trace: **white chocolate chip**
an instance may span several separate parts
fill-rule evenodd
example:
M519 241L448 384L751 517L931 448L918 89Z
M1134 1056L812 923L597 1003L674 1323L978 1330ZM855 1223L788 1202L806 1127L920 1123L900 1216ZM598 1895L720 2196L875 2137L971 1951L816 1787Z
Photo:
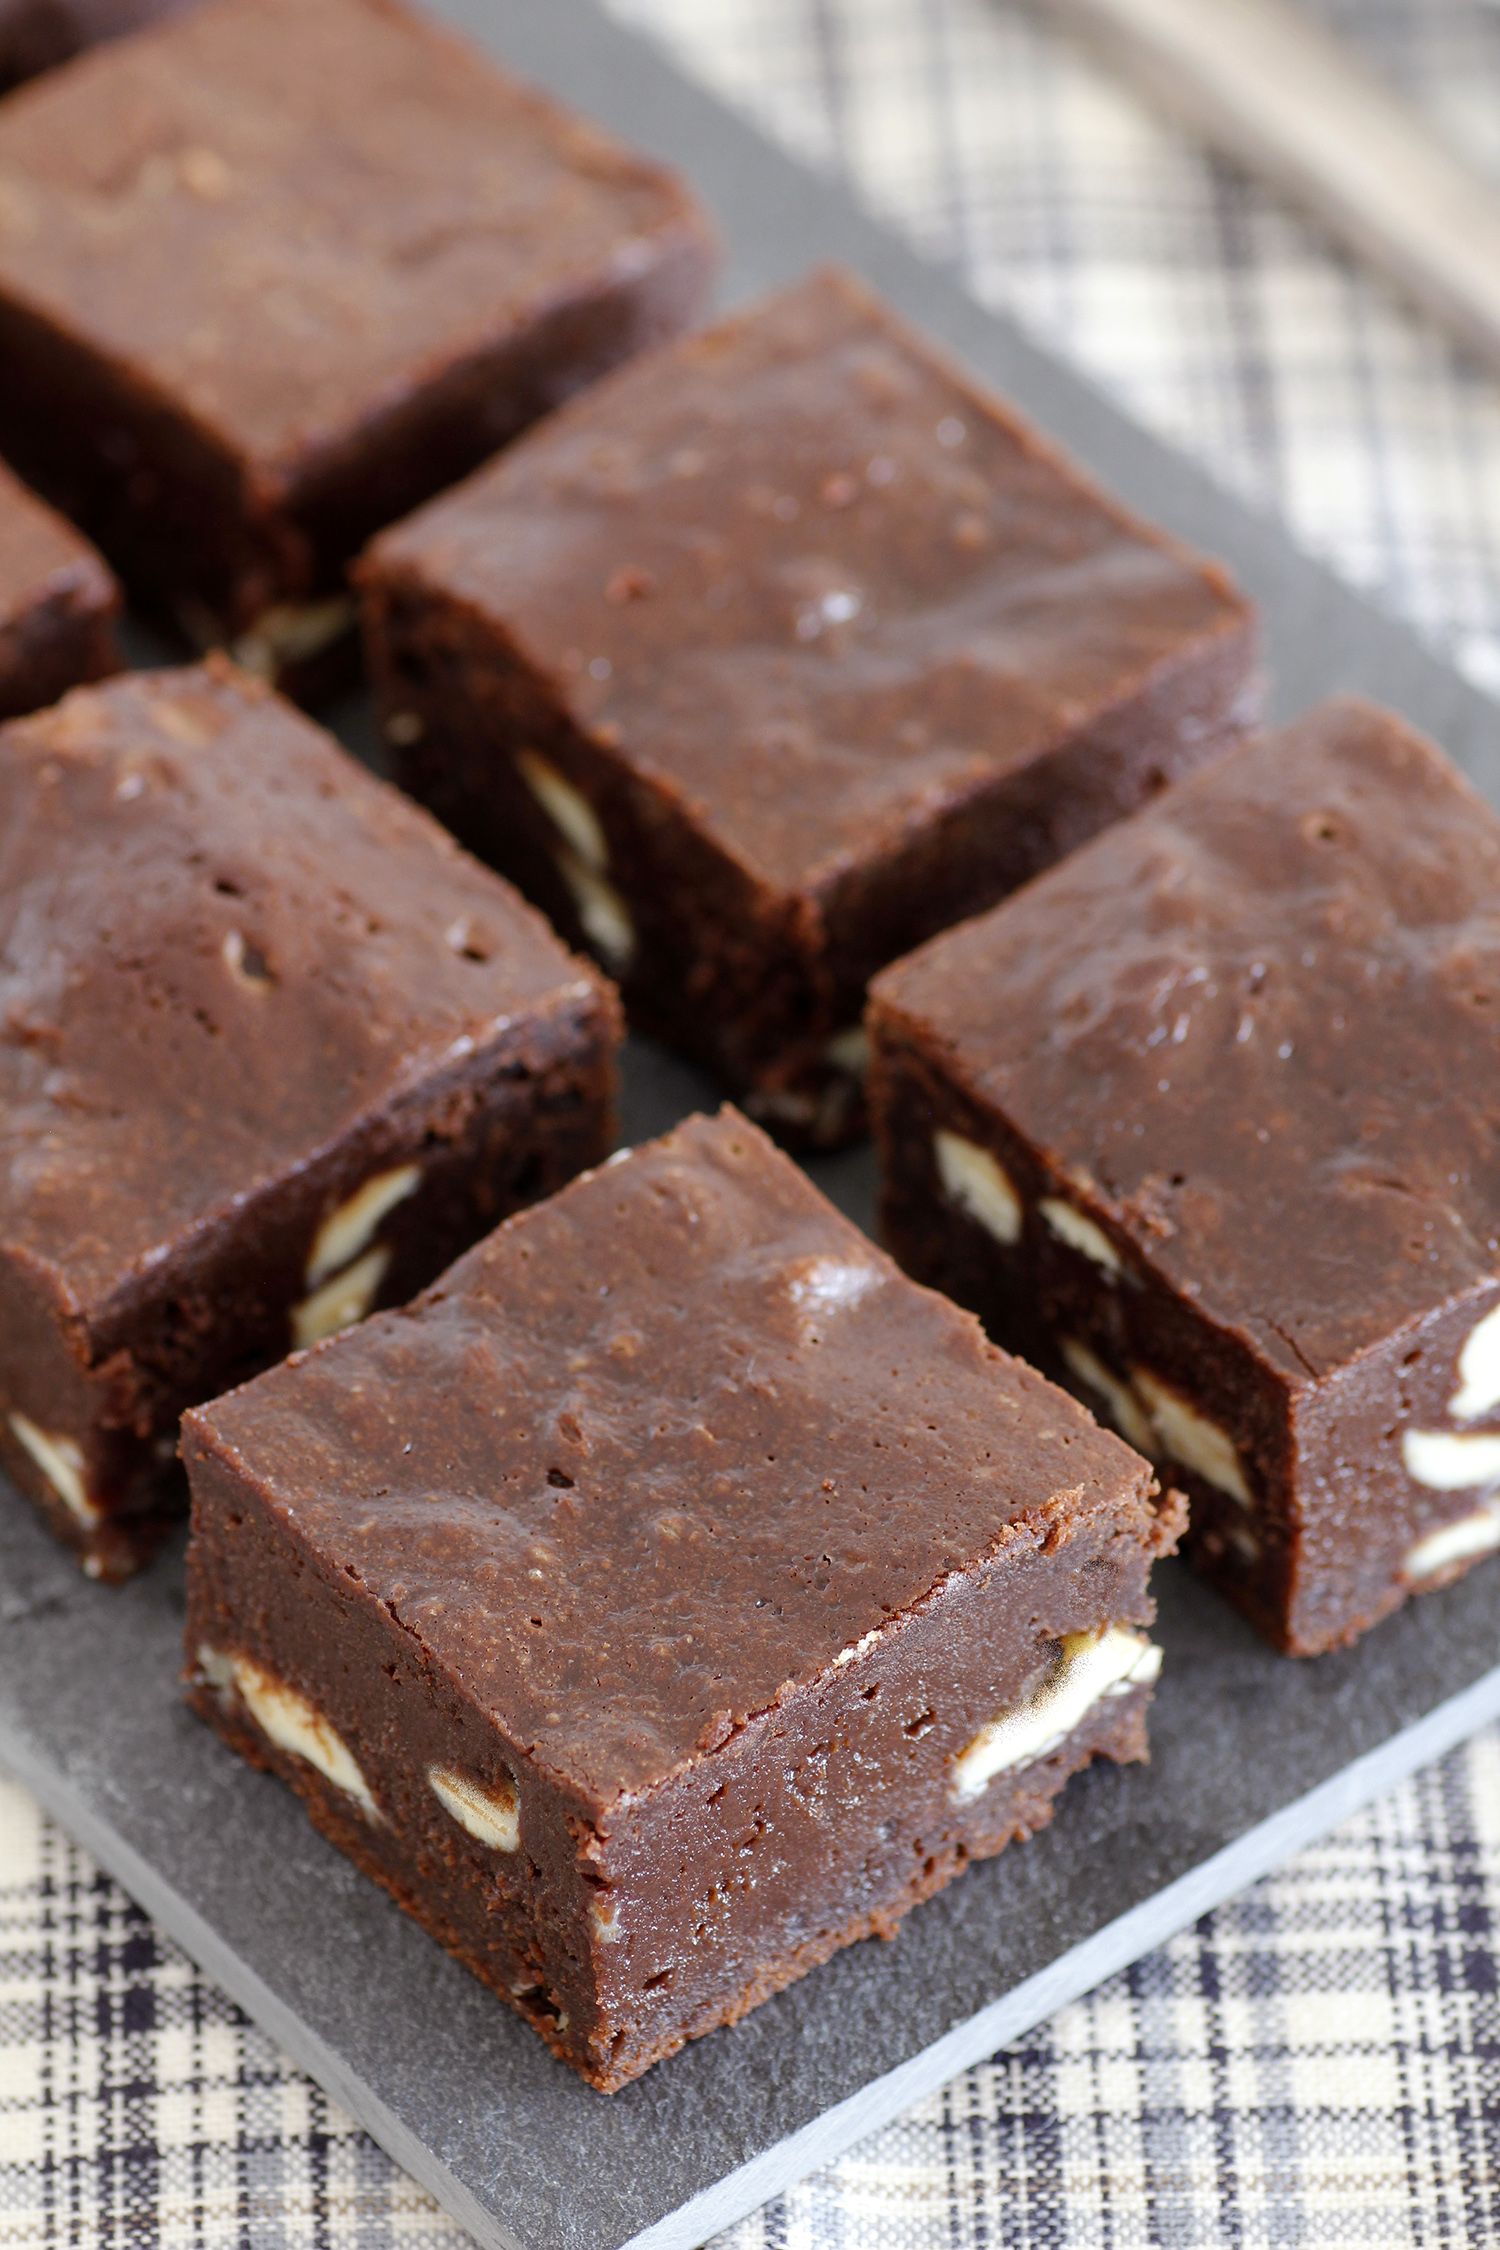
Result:
M1121 1259L1114 1245L1094 1221L1065 1199L1051 1197L1042 1199L1039 1207L1042 1217L1053 1233L1070 1247L1108 1273L1117 1275L1122 1269Z
M370 1245L382 1220L401 1202L413 1194L420 1183L420 1167L410 1163L374 1174L322 1221L313 1242L306 1271L306 1286L311 1290L352 1263Z
M97 1523L103 1512L87 1491L85 1457L80 1446L70 1437L45 1432L24 1414L12 1412L8 1418L15 1437L39 1468L61 1500L80 1521L89 1525Z
M1463 1491L1500 1484L1500 1433L1475 1433L1459 1434L1427 1430L1406 1430L1402 1437L1402 1455L1408 1474L1417 1482L1435 1491Z
M1161 1668L1162 1651L1142 1634L1122 1627L1109 1627L1100 1632L1068 1635L1059 1645L1057 1661L1040 1688L1029 1699L1006 1710L985 1725L954 1762L950 1793L961 1802L978 1797L996 1776L1043 1757L1067 1738L1100 1700L1155 1681Z
M582 865L600 875L609 868L609 850L604 830L591 804L578 788L548 760L530 749L517 752L516 763L524 782Z
M336 1730L308 1699L247 1656L235 1657L232 1668L234 1686L261 1731L277 1747L309 1764L335 1787L352 1798L370 1818L378 1817L375 1802L355 1757Z
M377 1246L299 1303L292 1309L291 1324L295 1348L304 1349L361 1321L370 1310L388 1269L391 1253L387 1247Z
M868 1035L862 1025L854 1025L832 1036L825 1044L824 1055L827 1062L834 1067L861 1081L867 1077L870 1059L870 1045Z
M1500 1548L1500 1509L1485 1508L1438 1529L1414 1546L1406 1556L1404 1574L1411 1579L1427 1578L1456 1563Z
M839 1668L846 1666L866 1654L875 1644L879 1637L879 1628L869 1631L856 1642L841 1649L832 1659L832 1667Z
M635 953L636 935L632 916L621 894L606 877L580 859L571 849L561 846L556 855L556 864L571 894L584 932L609 969L622 972Z
M311 603L274 605L262 613L253 626L230 645L230 654L245 671L273 682L285 668L321 654L354 627L356 615L353 600L338 596Z
M812 1095L790 1089L752 1089L743 1095L742 1104L747 1114L758 1120L802 1130L810 1130L817 1121L819 1104Z
M612 1944L620 1941L624 1934L617 1903L612 1899L605 1904L596 1900L592 1908L592 1916L597 1941L603 1944Z
M426 724L421 714L408 710L397 710L389 713L384 720L384 732L388 741L399 747L410 747L422 740L426 732Z
M1449 1411L1457 1421L1472 1421L1488 1413L1500 1403L1500 1304L1479 1321L1465 1342L1458 1359L1459 1387L1450 1402Z
M1020 1240L1024 1206L1007 1172L992 1154L952 1131L940 1128L934 1136L934 1156L939 1179L948 1198L980 1223L1002 1244L1013 1245Z
M1235 1444L1226 1431L1147 1369L1137 1369L1131 1379L1163 1450L1182 1465L1246 1508L1252 1506L1252 1497Z
M1150 1456L1155 1448L1155 1436L1147 1414L1129 1381L1110 1372L1086 1346L1072 1339L1063 1339L1060 1346L1063 1358L1076 1377L1106 1403L1113 1423L1122 1436L1141 1453Z
M197 1653L198 1669L204 1681L222 1695L230 1692L234 1684L234 1661L207 1643L201 1643Z
M508 1784L489 1790L455 1769L435 1765L428 1767L427 1776L431 1788L453 1819L478 1841L495 1850L511 1852L519 1848L519 1808L515 1788Z

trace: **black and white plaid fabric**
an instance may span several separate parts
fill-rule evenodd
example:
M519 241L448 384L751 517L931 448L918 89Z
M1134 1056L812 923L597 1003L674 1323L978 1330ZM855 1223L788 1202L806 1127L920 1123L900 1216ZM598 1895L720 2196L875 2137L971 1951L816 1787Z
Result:
M1477 680L1500 689L1500 390L1273 200L1158 124L1016 0L612 0L626 16L801 152L845 171L887 217L962 262L980 295L1016 310L1131 406L1448 647ZM1446 2245L1500 2242L1500 1735L1491 1732L723 2238L735 2250L1129 2250L1134 2246ZM457 2250L461 2234L191 1967L20 1791L0 1780L0 2244L4 2249ZM1317 0L1481 161L1500 173L1500 11L1487 0Z

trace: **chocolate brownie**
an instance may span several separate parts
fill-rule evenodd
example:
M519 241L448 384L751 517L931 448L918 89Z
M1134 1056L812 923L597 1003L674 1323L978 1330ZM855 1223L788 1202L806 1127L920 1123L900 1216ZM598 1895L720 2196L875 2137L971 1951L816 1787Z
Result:
M126 34L193 4L193 0L0 0L0 93L100 42Z
M423 1297L187 1416L183 1430L194 1503L187 1641L191 1702L245 1757L292 1782L317 1825L595 2085L610 2091L863 1936L881 1934L966 1865L1044 1824L1067 1777L1095 1758L1142 1758L1149 1684L1157 1675L1148 1569L1177 1536L1179 1503L1160 1500L1149 1467L1046 1381L987 1343L973 1318L907 1280L754 1127L729 1110L615 1160L489 1236Z
M1415 1590L1442 1583L1500 1543L1500 822L1436 749L1386 712L1337 701L1190 778L1010 902L883 973L872 993L873 1085L888 1239L908 1269L982 1312L995 1335L1067 1377L1192 1495L1191 1556L1279 1648L1309 1654L1350 1641Z
M1252 616L1223 575L1126 515L847 275L825 272L597 388L465 486L380 538L361 568L369 652L404 783L606 960L639 1022L709 1064L757 1116L806 1143L835 1142L859 1126L863 991L872 971L945 924L992 901L1240 733L1255 702Z
M10 98L0 116L0 446L97 538L138 594L205 644L227 638L248 668L314 682L351 622L342 566L373 530L473 467L530 420L643 344L673 332L696 307L712 261L706 225L682 184L498 71L484 56L391 0L215 0L158 29L101 50Z
M0 1460L96 1575L121 1576L149 1554L179 1498L170 1475L180 1410L368 1310L406 1297L516 1205L555 1187L609 1148L618 1006L596 971L567 954L532 908L270 691L215 658L204 668L123 677L0 730Z
M0 721L53 702L70 688L105 676L121 663L114 631L120 596L111 573L91 545L0 465Z

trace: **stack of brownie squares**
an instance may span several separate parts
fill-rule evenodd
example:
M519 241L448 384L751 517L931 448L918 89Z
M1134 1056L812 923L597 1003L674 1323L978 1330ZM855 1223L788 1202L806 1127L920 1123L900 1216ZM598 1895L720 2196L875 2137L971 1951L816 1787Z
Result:
M95 1577L146 1565L191 1498L186 1686L193 1707L593 2085L612 2091L1047 1821L1071 1775L1146 1756L1154 1564L1181 1542L1277 1648L1323 1651L1500 1545L1500 1162L1495 1151L1500 825L1429 743L1357 703L1263 736L1255 613L1224 571L1130 514L847 274L821 271L696 333L713 232L681 181L541 99L396 0L224 0L154 8L58 11L78 57L0 101L0 448L45 499L0 476L0 1358L0 1461ZM621 1007L700 1066L739 1104L612 1155ZM871 1121L882 1157L884 1250L836 1212L786 1151L839 1147ZM395 789L298 711L354 667L356 603ZM121 671L115 569L140 610L213 653L172 670ZM42 70L27 0L0 1L0 75Z

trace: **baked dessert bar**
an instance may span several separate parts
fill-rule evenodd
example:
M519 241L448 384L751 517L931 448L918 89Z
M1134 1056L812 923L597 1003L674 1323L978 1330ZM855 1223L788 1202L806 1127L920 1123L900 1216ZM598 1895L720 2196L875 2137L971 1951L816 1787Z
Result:
M443 831L267 689L215 659L204 669L124 676L0 729L0 1461L96 1575L120 1576L148 1557L181 1500L172 1476L180 1410L370 1309L410 1295L514 1206L561 1183L610 1147L618 1012L613 994L500 879L467 858Z
M1188 1554L1279 1648L1309 1654L1348 1642L1413 1592L1443 1583L1500 1544L1500 822L1437 749L1387 712L1341 700L1195 774L1009 902L883 973L872 994L873 1078L887 1238L908 1270L982 1312L994 1335L1065 1376L1192 1497Z
M134 592L204 645L227 642L246 668L315 689L352 650L344 564L374 530L476 465L529 421L642 345L673 333L696 308L713 260L706 223L682 183L500 72L486 57L396 0L213 0L154 30L104 48L10 98L0 116L0 447L98 540Z
M757 1117L804 1144L837 1143L861 1124L862 1004L869 974L943 925L987 905L1240 734L1257 704L1252 612L1223 574L1128 515L846 274L825 272L601 384L467 484L380 538L360 568L370 660L403 783L609 965L639 1023L708 1064Z
M1140 1759L1156 1666L1148 1570L1178 1532L1178 1502L1159 1500L1150 1468L1056 1388L987 1343L973 1318L910 1282L743 1117L693 1118L496 1230L409 1308L374 1320L187 1416L183 1442L194 1497L187 1652L193 1705L242 1755L293 1784L319 1827L595 2085L610 2091L863 1936L881 1934L964 1867L1045 1823L1068 1776L1095 1758Z

